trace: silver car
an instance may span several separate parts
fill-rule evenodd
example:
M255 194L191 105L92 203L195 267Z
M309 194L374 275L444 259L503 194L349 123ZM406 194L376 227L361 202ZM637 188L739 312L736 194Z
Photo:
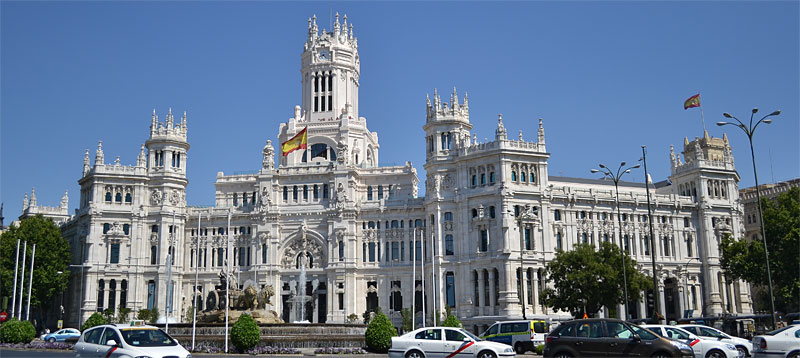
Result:
M120 324L116 325L101 325L85 331L74 347L75 358L124 357L144 357L159 358L164 357L191 358L191 354L175 340L157 327L142 325Z

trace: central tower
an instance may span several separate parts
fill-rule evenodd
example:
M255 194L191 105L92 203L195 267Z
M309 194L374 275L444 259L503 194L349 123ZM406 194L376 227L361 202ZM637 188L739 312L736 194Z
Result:
M367 129L365 118L359 116L358 108L360 69L360 62L357 39L354 35L352 24L348 24L346 14L341 25L337 12L332 31L318 29L315 16L308 19L308 32L301 59L302 104L294 107L294 116L281 126L279 133L279 143L283 143L304 129L308 129L308 148L290 153L286 156L281 156L279 162L281 166L316 164L320 162L336 162L344 166L377 167L379 146L377 133L371 132Z
M360 68L357 40L353 35L353 26L347 24L347 18L345 14L343 26L339 22L339 14L337 13L332 33L325 30L319 33L316 22L316 16L308 20L308 36L301 59L302 85L302 107L307 113L306 118L312 122L321 121L335 121L340 120L342 115L346 115L351 119L358 118L358 95Z

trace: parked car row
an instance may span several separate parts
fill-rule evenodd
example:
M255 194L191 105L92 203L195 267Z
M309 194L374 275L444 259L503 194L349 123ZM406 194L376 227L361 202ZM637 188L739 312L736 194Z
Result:
M462 357L487 358L512 357L532 350L544 339L543 355L548 358L607 357L737 358L800 358L800 325L791 326L755 337L752 342L741 338L731 336L711 327L699 325L638 325L614 319L581 319L564 322L547 334L548 322L531 320L496 322L478 337L460 328L444 327L432 327L422 328L392 339L392 345L389 354L390 358L453 358Z

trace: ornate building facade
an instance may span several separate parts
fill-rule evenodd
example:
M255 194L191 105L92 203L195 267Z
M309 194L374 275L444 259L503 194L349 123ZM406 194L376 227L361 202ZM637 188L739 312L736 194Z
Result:
M190 164L187 120L185 114L176 122L170 109L163 123L153 111L148 137L133 166L105 162L100 142L92 162L88 149L84 157L79 210L61 228L72 245L73 263L67 303L68 324L76 325L92 313L109 308L158 309L162 315L182 316L197 293L201 310L227 264L232 265L239 287L273 285L276 294L273 307L284 320L305 319L312 322L341 322L379 306L399 325L401 309L425 306L428 311L450 307L466 326L477 330L496 320L522 316L523 305L529 316L568 315L538 304L539 293L545 285L544 268L558 250L569 250L578 243L622 242L644 274L650 275L650 254L656 257L661 313L672 320L693 309L694 316L752 312L748 285L724 280L719 265L718 241L725 232L740 238L744 233L737 175L727 139L704 137L684 141L683 153L671 153L672 167L669 179L650 187L657 245L649 245L645 184L625 182L620 185L619 203L624 237L620 241L613 182L602 180L549 176L544 126L540 118L535 141L509 137L500 115L493 141L479 142L471 127L468 97L459 98L455 90L444 103L437 91L427 101L424 125L426 149L425 197L418 196L419 177L409 162L402 166L379 166L379 135L368 130L366 118L359 115L360 63L357 40L345 17L342 25L337 14L333 31L319 31L315 19L309 19L307 39L301 57L302 103L279 129L278 144L307 128L309 148L281 156L267 139L260 168L252 174L217 174L214 207L190 207L186 201L186 167ZM646 316L648 301L630 303L630 318ZM301 318L294 297L311 296ZM173 258L171 282L167 282L167 257Z

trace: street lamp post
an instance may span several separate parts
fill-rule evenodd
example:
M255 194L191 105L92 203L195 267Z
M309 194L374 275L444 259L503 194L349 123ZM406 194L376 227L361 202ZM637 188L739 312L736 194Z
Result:
M656 320L660 324L659 313L659 298L656 263L655 258L656 248L654 235L653 220L651 208L649 185L650 186L646 162L646 146L642 145L642 149L643 155L641 160L644 164L644 168L646 191L647 198L648 218L651 252L650 252L652 267L653 294L654 309L653 316Z
M771 308L772 328L776 329L776 323L774 297L769 260L768 248L763 220L763 216L761 204L761 199L754 152L753 139L754 132L758 125L762 123L770 124L772 121L769 117L780 115L781 111L777 110L763 117L753 125L753 117L758 112L758 108L752 108L749 125L745 125L742 121L726 112L722 116L734 119L737 123L726 122L722 121L715 123L719 126L731 125L742 129L748 137L751 153L757 198L760 227L761 227L762 240L764 244L765 257L769 291Z
M623 277L624 283L624 320L627 320L629 312L628 307L627 275L626 270L626 259L627 253L625 249L623 241L622 224L620 210L619 194L618 189L618 184L623 174L630 173L630 169L640 168L639 164L623 169L627 163L622 161L615 173L603 164L599 164L600 169L591 169L592 174L600 172L613 181L615 186L615 190L618 222L619 226L619 232L620 236L619 239L622 256Z
M684 308L683 306L684 311L687 311L689 306L688 295L688 267L689 263L693 260L697 260L697 261L702 263L699 258L695 257L690 257L684 265ZM691 318L687 316L686 318Z

